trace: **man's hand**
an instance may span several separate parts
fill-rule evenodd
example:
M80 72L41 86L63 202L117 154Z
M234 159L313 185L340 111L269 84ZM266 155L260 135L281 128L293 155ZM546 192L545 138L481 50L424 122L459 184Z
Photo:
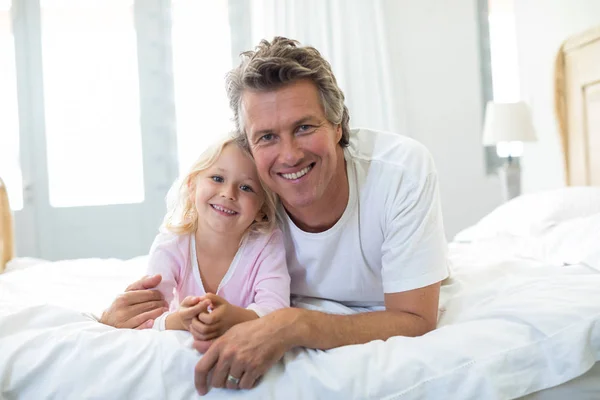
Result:
M197 364L195 370L195 385L199 394L203 395L208 392L208 385L219 388L226 387L230 389L251 389L260 377L269 370L271 366L281 359L286 351L293 347L293 334L301 334L297 326L298 317L302 310L289 308L274 312L264 317L241 324L235 325L222 336L217 339L206 349L207 341L194 340L194 346L198 351L207 351ZM227 380L229 375L240 380L238 386ZM209 373L212 369L212 376L210 382L208 381Z
M254 311L242 308L231 304L221 297L215 294L208 293L202 298L209 302L210 306L211 312L201 312L192 322L188 329L192 334L195 340L204 341L208 341L216 338L222 335L233 326L243 322L250 321L259 317Z
M117 297L108 309L104 311L100 320L101 323L118 328L142 329L151 328L154 320L168 310L168 305L164 300L162 294L158 291L149 289L155 288L159 284L162 279L160 275L155 275L150 277L144 277L128 286L123 294Z

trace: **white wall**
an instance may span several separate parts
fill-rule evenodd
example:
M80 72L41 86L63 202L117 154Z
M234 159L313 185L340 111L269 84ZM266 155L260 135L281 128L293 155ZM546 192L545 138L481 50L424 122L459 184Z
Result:
M385 4L388 18L389 40L393 49L392 64L402 73L394 76L398 92L406 96L401 103L408 109L398 111L405 117L408 134L426 145L433 154L439 173L446 231L449 239L461 229L475 222L501 202L501 193L498 179L494 176L486 176L484 154L481 142L481 132L483 107L477 21L477 5L475 0L457 0L441 2L437 0L388 0Z
M564 186L564 173L560 141L553 109L554 86L553 82L554 70L554 60L559 47L566 38L596 25L600 25L600 0L515 0L515 10L522 98L531 105L534 122L538 136L538 142L526 144L523 162L523 192L531 192Z

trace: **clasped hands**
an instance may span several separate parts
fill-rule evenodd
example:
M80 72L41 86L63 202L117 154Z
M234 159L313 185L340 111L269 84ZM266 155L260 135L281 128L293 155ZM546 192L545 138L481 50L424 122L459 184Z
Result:
M237 308L218 295L208 293L203 296L188 296L181 302L179 310L171 314L166 321L167 325L167 329L180 329L189 331L196 340L203 341L207 341L215 339L223 334L232 326L238 323Z

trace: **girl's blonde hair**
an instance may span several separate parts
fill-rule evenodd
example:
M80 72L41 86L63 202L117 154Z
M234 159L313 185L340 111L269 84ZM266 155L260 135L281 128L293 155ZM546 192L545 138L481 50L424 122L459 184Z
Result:
M202 153L185 175L177 180L170 189L167 196L167 213L163 222L163 227L174 234L188 234L196 231L197 227L198 215L190 188L195 188L194 182L198 174L212 166L216 161L226 146L231 144L236 146L253 161L252 156L240 142L237 135L229 135L214 144ZM263 204L259 212L263 214L263 219L252 223L246 233L253 232L268 234L274 230L277 224L277 207L278 197L260 181L260 185L264 195Z

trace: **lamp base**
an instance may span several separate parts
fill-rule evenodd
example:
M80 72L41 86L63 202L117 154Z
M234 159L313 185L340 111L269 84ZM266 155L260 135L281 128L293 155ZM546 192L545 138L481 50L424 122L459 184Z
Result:
M509 159L505 164L498 169L498 173L500 180L503 199L505 202L510 200L515 197L519 196L521 193L521 176L519 163Z

